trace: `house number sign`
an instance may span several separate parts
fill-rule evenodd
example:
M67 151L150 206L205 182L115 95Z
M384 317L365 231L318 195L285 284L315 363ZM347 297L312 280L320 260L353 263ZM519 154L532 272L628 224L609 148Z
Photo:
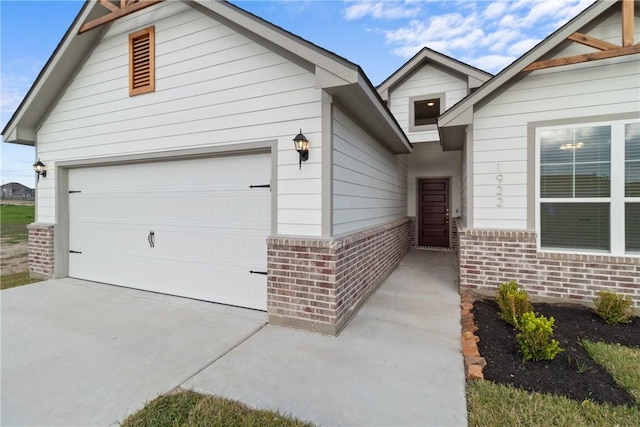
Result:
M504 177L500 169L500 165L499 163L498 162L497 167L496 182L497 180L498 184L496 187L497 191L496 192L496 206L499 207L503 207L503 198L501 197L503 194L503 188L502 184L504 179Z

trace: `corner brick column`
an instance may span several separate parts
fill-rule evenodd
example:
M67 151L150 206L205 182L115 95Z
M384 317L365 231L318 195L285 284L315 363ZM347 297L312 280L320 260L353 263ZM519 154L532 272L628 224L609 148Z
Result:
M293 239L274 237L268 238L268 273L267 304L270 323L289 326L335 336L372 293L393 270L408 251L410 243L410 220L406 219L381 226L374 227L337 239Z
M640 308L640 257L618 257L614 256L537 251L537 234L532 231L515 231L476 229L465 229L458 223L460 283L462 288L472 289L478 292L493 295L501 283L511 280L515 280L526 289L529 294L547 298L557 298L583 302L592 302L600 290L610 290L631 297L636 308Z
M29 272L32 277L36 277L48 279L52 277L54 272L54 224L42 223L32 223L27 225L28 235L28 260Z

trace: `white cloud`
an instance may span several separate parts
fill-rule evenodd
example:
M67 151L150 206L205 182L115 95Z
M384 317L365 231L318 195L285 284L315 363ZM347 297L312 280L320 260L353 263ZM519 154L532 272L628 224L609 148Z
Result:
M490 3L488 7L483 11L483 16L490 19L496 18L502 15L505 11L507 7L507 3L500 1Z
M462 60L478 68L489 71L493 73L497 73L498 72L513 62L517 58L513 56L499 55L484 55L486 56L475 57L477 58L470 57Z
M408 19L404 16L404 25L376 29L383 34L392 54L408 59L423 47L427 47L462 60L491 71L496 72L523 54L589 5L594 0L496 0L486 1L456 0L423 2L419 16ZM388 11L401 4L404 11L416 3L405 2L367 1L351 5L342 11L346 19L371 18L379 18L383 16L383 11Z
M343 10L343 16L348 20L357 20L369 16L375 19L387 19L410 18L417 16L421 10L417 2L413 1L396 2L392 1L360 1L348 7Z
M512 55L518 57L527 52L537 44L541 41L538 39L528 38L528 39L521 40L509 46L508 51L509 55Z
M15 111L33 83L42 66L41 61L29 60L14 60L7 63L3 64L2 77L2 81L0 93L0 120L3 127Z

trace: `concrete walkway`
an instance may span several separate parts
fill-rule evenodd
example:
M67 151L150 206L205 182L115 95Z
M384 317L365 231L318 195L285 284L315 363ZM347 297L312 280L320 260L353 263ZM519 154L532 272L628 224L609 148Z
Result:
M374 426L466 426L465 378L460 340L460 313L455 254L450 252L428 252L415 250L410 252L338 337L329 337L268 325L244 343L185 383L183 387L236 399L258 408L273 408L322 425Z
M321 425L384 426L466 426L465 380L460 340L460 315L455 258L454 253L411 251L338 337L329 337L265 324L265 313L71 279L53 280L0 292L2 330L1 341L1 404L0 421L2 425L99 426L116 424L154 398L178 386L237 399L253 407L275 409Z

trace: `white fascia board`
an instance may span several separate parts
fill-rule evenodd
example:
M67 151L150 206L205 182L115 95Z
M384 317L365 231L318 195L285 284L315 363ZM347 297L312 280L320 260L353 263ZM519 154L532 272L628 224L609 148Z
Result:
M461 115L473 110L473 106L490 94L501 89L507 82L520 73L523 69L543 56L564 41L572 34L589 23L614 5L620 3L617 1L603 0L599 0L583 12L533 48L511 64L500 73L488 81L475 92L465 98L441 115L438 120L438 126L444 127L449 126L455 126L460 124L459 119Z
M272 43L315 65L319 66L330 73L350 83L356 83L358 79L358 67L354 64L313 44L278 27L240 8L225 1L209 0L200 0L192 1L182 0L188 5L197 9L204 8L223 18Z
M348 81L341 77L325 69L318 65L315 65L315 70L316 88L321 89L340 86L352 84L352 82Z

